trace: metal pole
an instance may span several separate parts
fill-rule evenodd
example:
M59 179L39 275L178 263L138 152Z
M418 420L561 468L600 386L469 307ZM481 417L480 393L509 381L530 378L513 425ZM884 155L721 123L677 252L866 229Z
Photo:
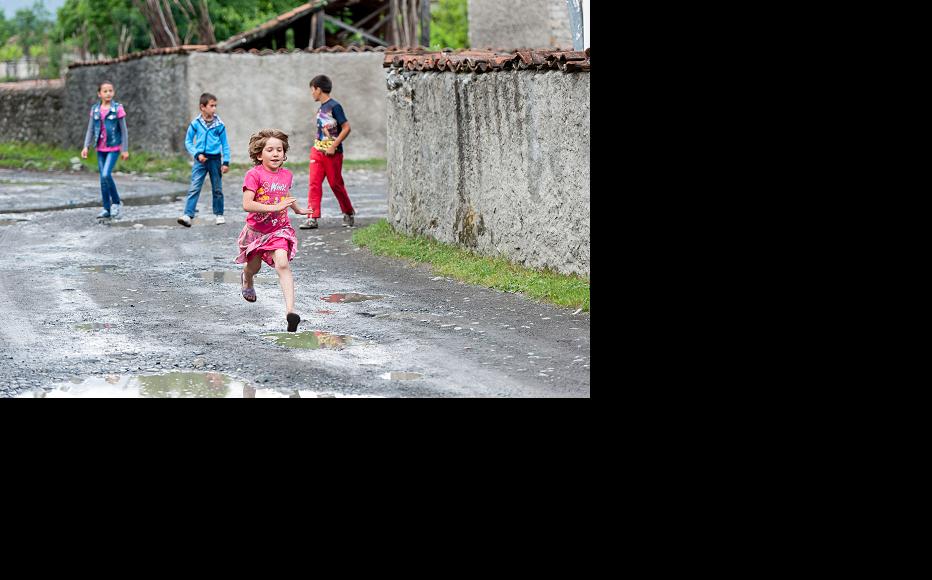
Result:
M567 0L568 11L569 11L571 33L573 38L573 49L579 51L584 50L583 16L582 11L582 5L581 0Z

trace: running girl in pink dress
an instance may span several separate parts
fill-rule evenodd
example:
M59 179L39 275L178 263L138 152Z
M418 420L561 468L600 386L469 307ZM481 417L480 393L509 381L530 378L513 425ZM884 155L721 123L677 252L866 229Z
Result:
M287 135L279 130L266 129L251 136L249 144L249 154L255 165L245 176L243 188L243 210L249 213L246 224L239 237L238 242L240 252L235 263L246 264L241 276L242 295L248 302L255 302L257 298L254 286L254 277L260 270L262 261L276 269L284 297L288 332L295 332L301 319L294 311L295 295L293 276L289 264L297 252L297 239L288 215L288 207L301 215L310 215L310 211L301 209L290 193L293 185L293 174L283 167L289 147Z

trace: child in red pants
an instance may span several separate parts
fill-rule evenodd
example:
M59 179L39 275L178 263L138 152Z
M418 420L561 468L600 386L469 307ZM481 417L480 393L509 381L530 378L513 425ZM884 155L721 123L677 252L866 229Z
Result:
M313 99L321 104L316 121L317 133L315 142L311 150L310 163L310 179L308 197L308 204L311 214L305 223L300 225L300 229L316 229L321 214L322 185L325 176L339 203L343 216L343 227L353 227L355 213L344 183L342 175L343 149L342 144L351 131L350 125L340 104L330 96L332 89L332 82L327 76L318 75L309 82Z

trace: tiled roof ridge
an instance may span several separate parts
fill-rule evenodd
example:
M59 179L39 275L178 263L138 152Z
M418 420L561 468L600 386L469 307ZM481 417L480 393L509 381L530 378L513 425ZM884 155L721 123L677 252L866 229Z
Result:
M412 49L386 53L383 67L413 71L427 71L465 73L477 73L507 70L559 70L565 72L590 72L590 48L583 51L556 49L527 49L507 50L485 49L469 49L434 51L423 49Z
M204 45L187 45L179 47L150 49L130 54L118 58L72 63L68 68L76 68L86 66L96 66L113 64L135 60L152 56L162 56L186 54L197 52L208 52L224 54L255 54L264 55L273 54L314 53L318 54L327 53L367 53L372 52L390 54L400 53L410 49L396 46L384 47L360 46L339 46L321 47L314 49L281 49L277 50L267 49L237 49L229 51L217 49L217 45L210 46Z
M230 51L220 50L217 45L186 45L178 47L150 49L113 59L72 63L69 68L115 64L155 56L179 55L200 52L210 52L224 54L250 54L261 55L307 53L323 54L346 53L385 53L384 67L417 71L448 71L460 73L485 72L504 70L560 70L566 72L587 72L591 71L590 58L590 49L579 51L564 49L535 49L531 48L512 50L488 48L484 49L448 49L436 51L421 47L409 47L335 46L312 49L238 49Z

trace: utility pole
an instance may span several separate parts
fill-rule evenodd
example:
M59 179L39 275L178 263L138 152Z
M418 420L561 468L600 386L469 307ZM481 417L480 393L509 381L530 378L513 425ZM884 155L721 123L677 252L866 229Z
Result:
M583 13L582 0L567 0L567 4L570 18L570 26L573 39L573 49L579 51L584 50L585 46L585 42L583 26Z

